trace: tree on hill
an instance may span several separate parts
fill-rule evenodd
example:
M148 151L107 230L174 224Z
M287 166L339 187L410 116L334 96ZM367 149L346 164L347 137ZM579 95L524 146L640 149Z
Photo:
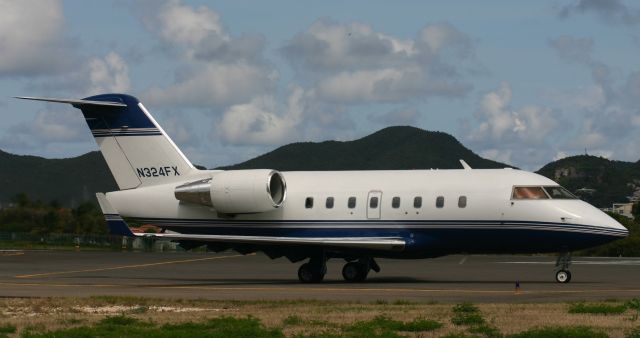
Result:
M13 198L14 206L0 210L0 231L7 232L26 232L34 234L43 235L54 233L99 234L106 234L107 230L102 213L94 203L88 202L83 203L74 209L63 207L58 203L54 201L48 204L32 201L26 194L22 193L17 195Z

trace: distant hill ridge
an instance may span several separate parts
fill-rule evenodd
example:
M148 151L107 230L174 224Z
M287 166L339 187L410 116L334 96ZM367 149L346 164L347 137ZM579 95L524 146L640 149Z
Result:
M554 180L574 192L582 188L594 189L594 193L582 194L582 198L597 206L603 207L608 206L615 202L627 202L629 197L640 198L640 161L634 163L621 161L609 160L601 157L586 155L581 155L564 158L550 163L541 168L538 173Z
M234 165L222 167L220 169L239 169L270 168L285 171L340 170L383 170L406 169L425 169L434 168L445 169L462 168L459 159L463 159L471 166L475 168L498 168L509 167L509 165L482 158L465 147L451 135L441 132L432 132L413 127L403 126L389 127L357 140L340 142L336 141L294 143L280 147L275 150L247 161Z
M220 168L227 169L269 168L285 171L310 170L381 170L438 168L443 169L462 168L458 159L463 159L474 168L502 168L510 165L482 158L465 147L454 137L446 133L426 131L415 127L400 126L386 128L360 139L349 141L304 142L289 144L245 162ZM117 190L116 185L101 154L95 151L75 158L61 159L47 159L39 157L15 155L0 151L0 203L5 204L18 193L25 193L33 200L49 201L56 200L66 206L74 206L83 201L94 201L95 192ZM572 191L582 188L596 189L593 196L587 196L590 202L599 207L609 206L614 202L627 202L626 197L640 192L640 160L636 163L609 160L593 156L574 156L549 163L537 172L557 181Z
M74 158L60 159L47 159L42 157L10 154L0 150L0 203L5 204L19 193L25 193L33 200L39 200L44 202L57 201L66 206L76 206L82 202L94 200L95 192L116 190L117 186L110 172L102 155L98 152L91 152Z

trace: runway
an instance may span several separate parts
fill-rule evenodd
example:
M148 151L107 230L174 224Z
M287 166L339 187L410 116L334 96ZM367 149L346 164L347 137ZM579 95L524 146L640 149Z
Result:
M573 278L570 284L557 284L554 279L554 257L544 256L453 256L424 260L377 260L382 269L380 273L371 272L365 283L345 283L340 272L345 261L330 259L325 282L318 284L300 284L297 279L298 264L293 264L284 259L271 260L262 254L244 256L230 252L216 254L179 252L168 253L65 251L0 251L0 297L39 297L117 295L139 296L161 298L192 298L238 300L296 300L300 299L361 301L362 302L403 300L421 302L546 302L640 298L640 258L575 258L571 270ZM518 292L515 287L517 280L521 286Z

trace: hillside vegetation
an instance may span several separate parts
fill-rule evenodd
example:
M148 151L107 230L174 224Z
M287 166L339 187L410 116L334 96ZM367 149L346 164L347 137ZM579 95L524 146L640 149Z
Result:
M464 146L454 137L446 133L426 131L418 128L403 126L386 128L357 140L294 143L280 147L268 153L238 164L222 167L220 169L251 169L266 168L287 171L314 170L346 170L425 169L436 168L443 169L462 168L459 159L463 159L474 168L502 168L510 165L482 158ZM0 151L0 206L8 204L11 198L17 194L24 193L33 200L45 202L56 201L64 206L73 207L87 201L95 202L94 193L116 190L116 185L101 154L95 151L75 158L63 159L45 159L40 157L14 155ZM594 192L588 193L580 196L597 207L610 207L613 202L627 202L627 196L640 195L640 161L635 163L609 160L599 157L582 155L565 158L545 165L537 172L558 182L573 192L584 187Z
M47 203L54 201L64 206L75 207L87 201L95 201L95 193L100 192L116 190L117 186L109 171L103 156L98 152L91 152L75 158L59 159L46 159L41 157L16 155L0 151L0 203L6 204L18 194L24 193L33 200Z
M566 158L547 164L537 172L559 183L574 193L582 188L593 189L592 193L583 193L579 196L594 205L601 207L610 207L612 203L621 202L627 202L629 197L635 195L640 196L640 161L635 163L619 161L613 161L600 157L585 155L581 155Z
M308 142L285 145L273 151L242 163L225 167L221 169L245 169L268 168L286 171L341 170L383 170L406 169L427 169L434 168L445 169L462 168L459 159L463 159L471 166L475 168L503 168L509 165L482 158L465 147L454 136L441 132L432 132L413 127L404 126L400 127L388 127L361 139L350 141L327 141L318 143Z

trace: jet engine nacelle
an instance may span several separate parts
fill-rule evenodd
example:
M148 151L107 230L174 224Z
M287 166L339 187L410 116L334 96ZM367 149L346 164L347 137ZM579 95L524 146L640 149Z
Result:
M213 173L210 178L184 184L176 187L174 194L175 198L183 202L199 204L212 207L219 213L234 214L266 212L280 207L286 198L286 183L282 174L276 170L260 169L258 170L232 170Z

